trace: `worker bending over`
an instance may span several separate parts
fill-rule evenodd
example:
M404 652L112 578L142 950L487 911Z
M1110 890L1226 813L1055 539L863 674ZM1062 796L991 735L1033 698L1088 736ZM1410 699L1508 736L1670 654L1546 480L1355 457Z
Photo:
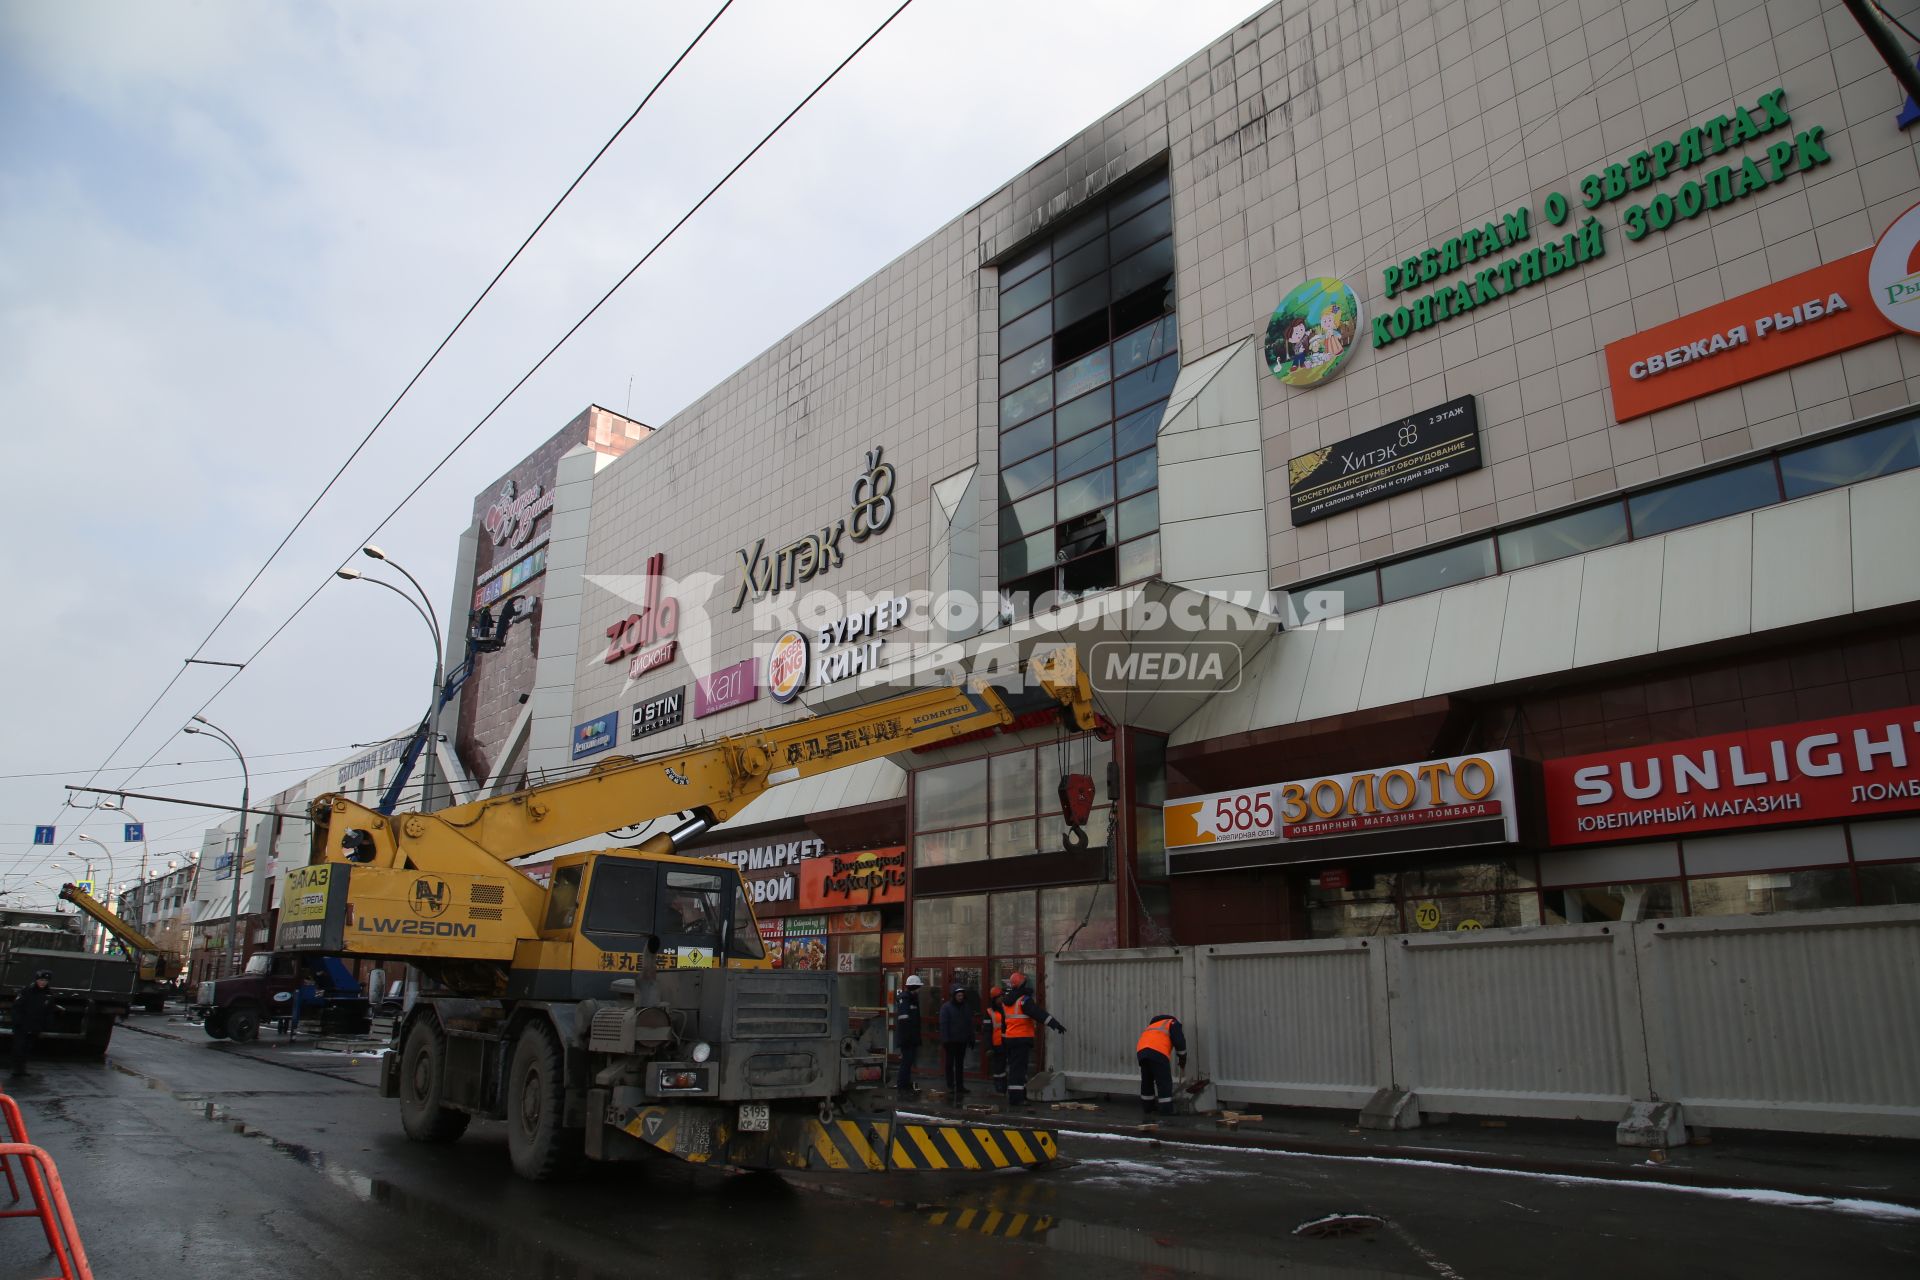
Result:
M1141 1104L1144 1118L1153 1116L1158 1108L1166 1108L1170 1113L1173 1100L1173 1080L1172 1063L1176 1054L1183 1073L1187 1064L1187 1046L1182 1026L1177 1017L1169 1014L1155 1014L1139 1038L1137 1045L1137 1058L1141 1075Z

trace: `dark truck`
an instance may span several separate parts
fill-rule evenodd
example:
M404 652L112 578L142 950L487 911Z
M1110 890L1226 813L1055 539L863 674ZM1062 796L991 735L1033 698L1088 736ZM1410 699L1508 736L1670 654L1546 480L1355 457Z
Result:
M251 956L243 974L200 982L192 1007L210 1038L252 1042L262 1022L287 1018L318 1027L323 1034L364 1035L371 1025L368 1000L349 970L336 958L281 952Z
M49 1024L40 1032L39 1043L48 1048L61 1043L79 1046L88 1057L104 1058L115 1024L126 1016L134 1001L135 969L123 956L90 953L76 918L58 913L9 910L0 913L0 1028L11 1038L11 1008L16 993L33 982L36 971L51 971L52 1010Z

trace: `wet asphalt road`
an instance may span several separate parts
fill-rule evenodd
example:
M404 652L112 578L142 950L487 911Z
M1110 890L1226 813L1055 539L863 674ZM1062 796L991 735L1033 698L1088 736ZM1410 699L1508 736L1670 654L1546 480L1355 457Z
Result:
M581 1181L536 1187L512 1176L500 1126L479 1124L451 1148L406 1143L391 1105L373 1094L374 1061L309 1050L234 1047L141 1034L138 1022L116 1034L109 1065L51 1062L16 1090L37 1142L52 1151L66 1181L97 1276L168 1280L232 1276L595 1280L638 1276L753 1277L1208 1276L1911 1276L1920 1273L1920 1213L1871 1211L1408 1164L1154 1145L1148 1140L1066 1136L1063 1165L1034 1175L723 1175L668 1163L592 1167ZM0 1220L0 1280L47 1275L36 1226ZM1354 1233L1296 1234L1299 1226L1337 1213L1374 1215Z

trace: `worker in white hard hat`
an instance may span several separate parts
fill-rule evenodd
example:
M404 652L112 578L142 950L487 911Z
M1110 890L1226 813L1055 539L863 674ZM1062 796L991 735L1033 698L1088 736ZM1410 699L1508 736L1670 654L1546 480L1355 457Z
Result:
M912 1081L912 1073L921 1039L922 1028L919 992L924 983L919 974L909 974L896 997L893 1010L895 1041L900 1061L897 1079L897 1092L902 1097L912 1097L918 1092Z

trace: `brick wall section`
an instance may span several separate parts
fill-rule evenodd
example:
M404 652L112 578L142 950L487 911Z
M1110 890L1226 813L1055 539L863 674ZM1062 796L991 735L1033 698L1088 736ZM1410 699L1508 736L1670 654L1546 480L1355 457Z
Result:
M472 528L479 531L474 580L478 584L491 570L517 562L548 537L552 513L540 515L524 542L497 545L484 529L484 518L510 480L522 496L538 485L544 493L552 490L559 458L580 443L616 459L652 433L652 428L597 406L590 406L475 497ZM458 754L473 777L488 777L533 685L538 648L540 619L537 613L531 622L518 622L510 629L508 645L498 652L476 655L473 671L464 688L455 741ZM516 593L540 595L544 578L537 577L516 589ZM466 624L463 615L452 620L457 628Z

